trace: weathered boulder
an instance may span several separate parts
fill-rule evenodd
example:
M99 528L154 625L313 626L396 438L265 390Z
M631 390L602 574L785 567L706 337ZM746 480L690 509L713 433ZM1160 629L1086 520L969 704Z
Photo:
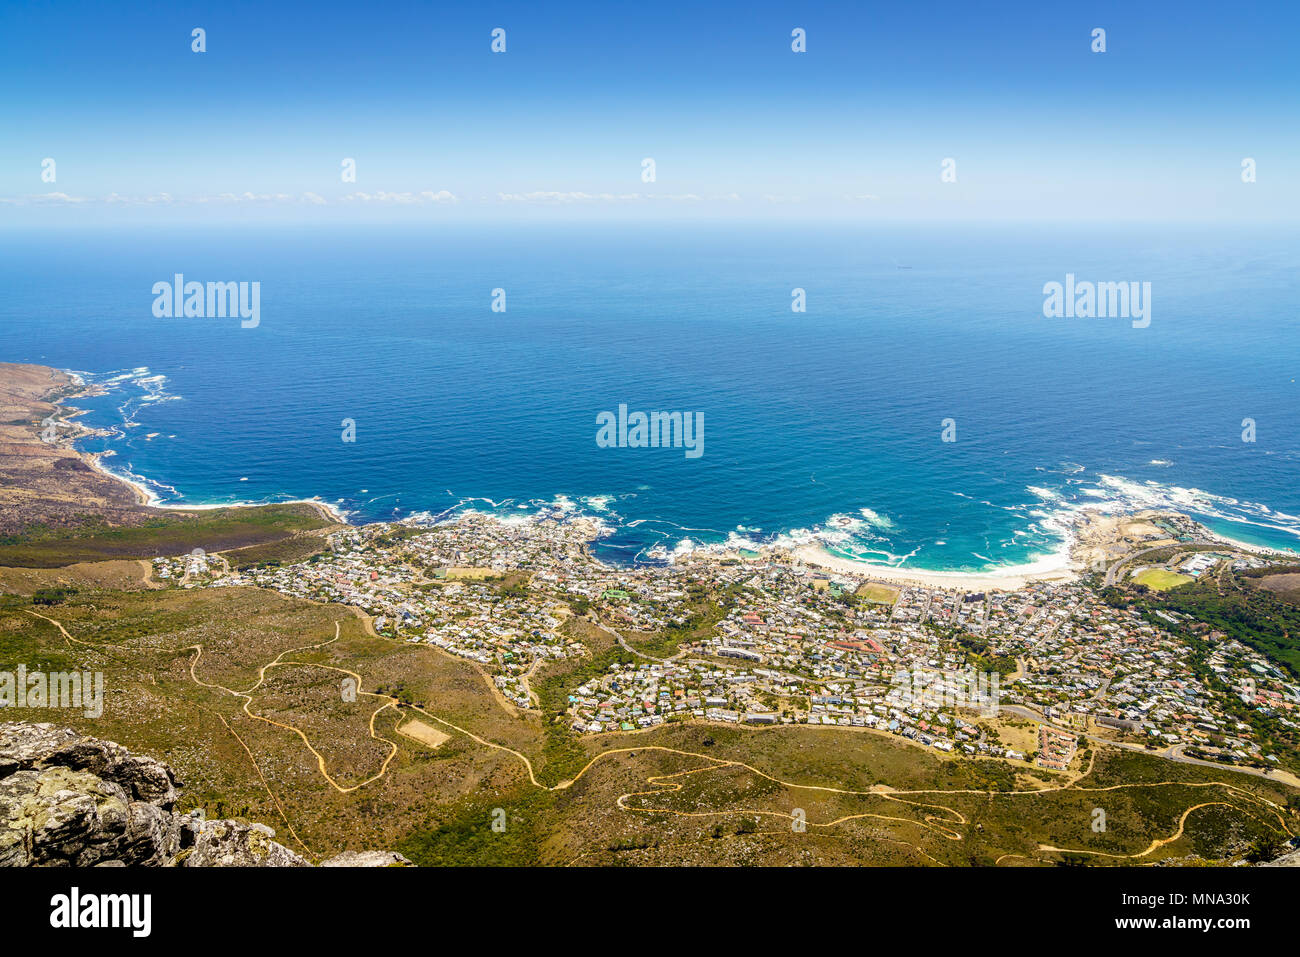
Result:
M156 760L133 757L118 745L79 736L74 732L49 725L0 724L0 865L89 866L108 860L155 866L169 863L179 849L179 828L171 809L177 796L170 770Z
M208 821L195 818L185 829L185 843L193 842L181 854L177 864L188 867L231 866L312 867L309 861L273 840L276 832L262 824L245 825L227 820Z
M59 766L86 772L121 785L131 800L145 801L161 806L171 806L176 802L178 783L168 766L151 758L136 756L117 743L84 736L70 729L47 724L10 723L0 724L0 778L12 770Z

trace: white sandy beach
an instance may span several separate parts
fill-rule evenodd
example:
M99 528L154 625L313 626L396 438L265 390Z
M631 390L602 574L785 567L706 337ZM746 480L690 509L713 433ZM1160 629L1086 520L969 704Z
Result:
M927 587L960 588L976 591L983 590L1014 591L1033 581L1068 581L1077 577L1077 570L1064 555L1053 555L1031 564L1013 567L1004 572L982 572L936 571L895 567L856 561L836 556L818 545L805 545L794 550L793 555L805 564L833 571L891 583Z
M1236 539L1211 531L1210 533L1214 538L1227 544L1241 551L1258 555L1300 555L1295 549L1275 548L1253 544Z

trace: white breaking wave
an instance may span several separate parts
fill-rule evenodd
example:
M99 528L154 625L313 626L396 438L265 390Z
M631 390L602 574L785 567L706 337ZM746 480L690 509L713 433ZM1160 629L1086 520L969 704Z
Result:
M1101 474L1095 486L1081 488L1081 492L1093 499L1086 507L1107 512L1135 511L1145 509L1166 509L1190 513L1196 516L1267 529L1300 538L1300 517L1277 511L1262 503L1241 500L1200 489L1160 483L1150 480L1141 482L1114 475Z
M893 529L895 527L893 522L888 518L883 516L871 509L863 507L859 511L867 523L874 527L885 530Z

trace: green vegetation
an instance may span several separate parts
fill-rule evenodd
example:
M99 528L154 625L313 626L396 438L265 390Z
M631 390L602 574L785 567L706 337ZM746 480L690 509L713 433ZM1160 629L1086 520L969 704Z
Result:
M1240 641L1278 662L1296 677L1300 677L1300 607L1284 601L1265 589L1252 588L1244 589L1235 581L1225 581L1223 595L1213 579L1204 578L1192 584L1152 596L1135 598L1134 603L1144 609L1178 612ZM1169 624L1161 619L1155 622L1165 628Z
M1300 740L1286 717L1246 703L1205 663L1211 651L1208 632L1215 629L1259 651L1294 675L1300 674L1300 609L1262 589L1242 588L1234 581L1227 581L1222 596L1213 581L1202 581L1168 592L1134 597L1134 602L1150 622L1178 634L1194 652L1193 672L1212 689L1221 692L1220 707L1229 718L1250 724L1263 754L1276 756L1279 766L1300 773ZM1175 625L1154 615L1155 610L1174 611L1191 617ZM1256 762L1259 767L1274 767L1273 762ZM1210 743L1221 744L1216 738Z
M859 598L871 603L892 605L897 600L899 593L898 589L892 587L870 583L865 583L860 586L855 594Z
M639 659L614 643L608 634L585 621L571 619L567 627L592 650L590 657L566 659L544 668L531 684L543 711L543 767L539 775L552 783L574 776L590 759L571 730L567 710L570 690L607 673L612 664L635 664Z
M528 866L542 863L539 856L539 840L546 832L537 825L542 813L552 801L545 792L534 791L512 796L497 806L479 801L464 801L449 809L441 821L431 821L427 828L415 831L399 842L397 850L419 866Z
M224 553L232 568L242 571L260 565L279 564L292 564L313 559L327 550L328 546L324 535L300 534L272 542L239 548Z
M657 634L625 634L628 644L645 655L658 658L666 658L675 654L681 646L710 636L717 623L725 617L736 595L735 586L724 589L716 597L701 585L690 585L687 589L687 596L685 620L678 622L671 622Z
M925 628L944 639L953 641L966 652L966 664L980 672L996 672L1003 676L1016 672L1017 666L1014 656L994 655L991 646L986 639L972 635L954 626L930 622L925 623Z
M50 606L60 604L72 596L77 595L77 588L61 586L52 588L39 589L35 591L32 600L34 605L43 605Z
M1193 577L1157 568L1148 568L1133 576L1134 581L1153 590L1163 592L1194 581Z
M176 511L159 512L140 525L111 527L101 519L86 516L83 525L67 529L36 525L19 534L0 538L0 566L46 568L113 559L134 559L181 555L199 547L211 552L281 540L295 533L323 528L329 524L314 508L303 503L249 507L233 507L192 512Z

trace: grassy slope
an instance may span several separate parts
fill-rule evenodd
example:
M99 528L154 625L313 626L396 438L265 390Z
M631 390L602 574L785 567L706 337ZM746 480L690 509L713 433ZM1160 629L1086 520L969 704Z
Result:
M285 540L297 533L323 528L330 525L315 508L300 503L249 507L237 507L195 511L160 511L140 526L113 527L90 518L80 527L68 529L37 526L0 538L0 566L50 568L76 563L116 559L149 558L184 554L197 547L210 552Z

